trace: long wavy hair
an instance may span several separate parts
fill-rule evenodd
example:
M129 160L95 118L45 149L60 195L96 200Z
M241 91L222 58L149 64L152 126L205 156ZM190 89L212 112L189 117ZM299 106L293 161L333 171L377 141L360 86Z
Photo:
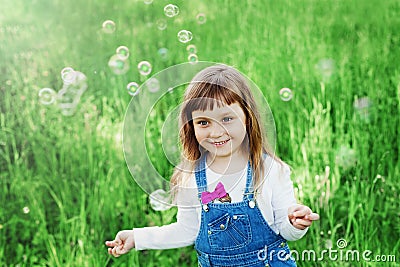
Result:
M195 166L202 155L203 151L195 136L194 127L192 117L192 112L198 110L204 111L208 109L213 109L215 105L219 106L238 103L244 112L246 119L246 130L247 134L241 148L249 153L249 161L254 173L253 186L257 190L263 182L264 173L263 158L263 153L267 154L281 162L274 154L265 137L264 130L262 126L259 112L253 95L243 75L233 68L225 65L220 64L214 66L208 67L199 72L192 80L188 86L185 92L179 118L179 137L182 151L180 163L175 169L170 181L173 194L176 193L177 189L185 184L187 180L193 173Z

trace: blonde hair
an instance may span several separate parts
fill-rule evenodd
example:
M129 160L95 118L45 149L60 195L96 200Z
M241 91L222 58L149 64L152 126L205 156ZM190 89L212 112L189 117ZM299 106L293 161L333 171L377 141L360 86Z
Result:
M253 186L257 190L263 182L264 173L263 158L264 153L281 162L274 154L271 150L269 145L265 139L260 116L254 97L243 75L233 68L225 65L220 64L214 66L208 67L199 72L192 80L186 90L180 112L179 121L179 137L182 148L181 162L175 169L170 181L173 193L175 193L179 186L183 186L193 172L195 165L200 158L202 153L201 148L195 136L194 127L192 119L192 112L198 110L204 111L207 109L213 109L215 104L219 107L224 104L229 105L234 103L238 103L242 109L246 117L246 130L247 134L242 149L246 149L249 153L249 160L254 173Z

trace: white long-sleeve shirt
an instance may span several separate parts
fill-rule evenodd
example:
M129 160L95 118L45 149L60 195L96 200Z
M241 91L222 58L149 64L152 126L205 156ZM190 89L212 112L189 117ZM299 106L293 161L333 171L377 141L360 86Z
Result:
M179 191L177 197L178 210L177 215L177 222L168 225L139 228L133 228L134 232L135 246L136 250L155 249L166 249L182 247L191 245L195 242L200 226L201 210L201 206L199 202L196 183L194 173L183 190ZM290 178L290 168L286 165L282 165L268 156L265 162L265 180L259 193L256 197L257 206L270 227L275 233L279 233L287 240L292 241L297 240L304 236L308 229L301 230L296 228L289 222L288 215L288 208L296 204L292 182ZM232 199L232 203L242 201L246 184L247 166L246 168L237 173L226 175L222 175L214 172L207 167L206 172L208 191L214 190L218 182L222 182L226 190Z

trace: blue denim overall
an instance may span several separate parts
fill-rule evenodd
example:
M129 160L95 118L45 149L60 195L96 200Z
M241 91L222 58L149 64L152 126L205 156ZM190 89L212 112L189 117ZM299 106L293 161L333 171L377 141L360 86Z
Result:
M252 168L248 163L246 186L243 201L235 203L217 203L211 202L207 204L202 204L201 219L200 229L195 243L198 259L198 265L202 267L232 267L236 266L247 267L259 267L270 266L274 267L285 266L296 266L295 261L290 256L290 251L285 239L280 235L275 233L269 226L256 204L252 187ZM205 168L205 158L204 156L196 167L195 174L199 197L200 200L201 193L207 190L207 184Z

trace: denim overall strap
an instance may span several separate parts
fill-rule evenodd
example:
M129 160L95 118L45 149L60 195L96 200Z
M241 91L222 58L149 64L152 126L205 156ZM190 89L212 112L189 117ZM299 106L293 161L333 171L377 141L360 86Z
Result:
M199 163L196 165L195 170L195 175L198 192L198 198L200 201L201 203L201 193L207 191L207 180L206 176L205 167L206 158L207 157L203 156L199 159Z
M252 167L251 166L250 162L249 160L247 170L246 186L245 191L243 196L243 200L247 200L245 199L252 200L254 197L254 190L252 177L253 175Z

